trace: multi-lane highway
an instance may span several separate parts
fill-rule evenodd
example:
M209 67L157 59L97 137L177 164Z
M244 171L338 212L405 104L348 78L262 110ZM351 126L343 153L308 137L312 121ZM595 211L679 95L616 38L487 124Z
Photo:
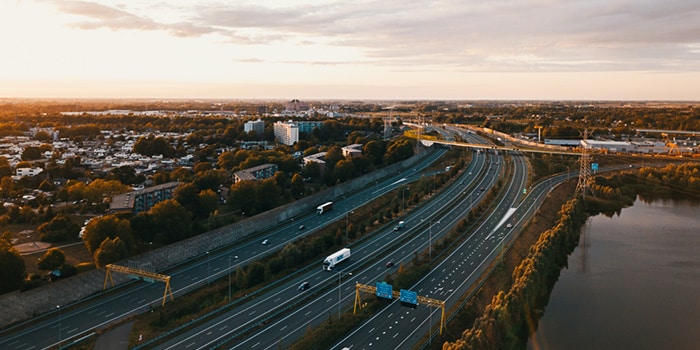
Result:
M280 226L260 237L244 241L228 249L212 251L198 260L189 262L168 272L172 277L171 284L175 296L202 286L211 281L225 276L238 265L244 265L251 261L259 259L283 247L288 243L344 217L345 214L379 196L415 179L422 170L444 154L444 150L439 150L430 155L410 169L392 176L336 201L334 210L325 215L316 215L312 213ZM0 331L0 349L39 349L58 346L59 342L64 345L84 337L94 335L94 330L108 326L134 314L147 311L155 305L159 305L163 294L163 285L140 282L135 282L108 292L99 294L89 299L68 307L62 306L52 315L46 315L40 320L6 328ZM298 228L302 223L307 229L300 232ZM268 239L269 244L261 245L262 239ZM277 284L269 288L278 288Z

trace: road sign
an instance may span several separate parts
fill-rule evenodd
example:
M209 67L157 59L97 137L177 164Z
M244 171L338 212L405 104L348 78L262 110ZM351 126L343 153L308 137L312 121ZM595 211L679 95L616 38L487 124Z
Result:
M591 169L594 171L598 171L599 167L598 163L591 163Z
M418 304L417 299L417 293L413 291L401 289L400 292L400 301L403 306L407 306L415 308Z
M392 299L392 285L388 284L384 282L377 282L376 285L376 296L380 298L391 299Z

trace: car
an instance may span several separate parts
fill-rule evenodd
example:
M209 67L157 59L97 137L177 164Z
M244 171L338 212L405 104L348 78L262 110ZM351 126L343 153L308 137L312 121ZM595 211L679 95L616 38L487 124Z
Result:
M400 229L400 227L399 226L395 226L393 229L393 231L399 231Z
M262 241L262 245L267 245L269 244L269 240L267 239L266 239Z
M308 281L304 281L306 282L303 282L299 285L298 290L301 291L308 290L306 289L310 288L310 283Z
M393 267L394 265L393 261L390 261L386 263L386 267L389 268Z
M510 223L509 223L505 226L510 229L511 228L514 226Z
M305 224L304 226L303 224L299 226L298 229L301 230L305 229Z

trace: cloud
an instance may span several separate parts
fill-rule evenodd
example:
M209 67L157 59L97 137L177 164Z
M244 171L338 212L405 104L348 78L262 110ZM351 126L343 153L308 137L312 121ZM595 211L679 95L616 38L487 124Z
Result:
M360 53L356 63L402 67L396 69L454 69L468 71L528 71L645 70L700 70L698 47L700 40L700 3L696 0L649 0L643 1L621 0L523 0L519 1L411 0L373 0L329 1L296 4L291 0L281 7L245 4L241 2L203 2L180 5L181 19L174 23L159 22L133 8L116 8L85 1L59 1L54 4L63 11L86 19L74 24L83 29L108 28L114 30L157 30L183 37L195 37L210 34L221 35L226 43L254 45L275 45L282 43L308 46L323 45L329 50L336 48L353 49ZM320 61L299 62L299 64L348 64L353 62ZM274 61L275 57L267 57L265 61Z
M173 35L180 37L194 37L217 32L215 28L194 24L189 22L169 23L159 23L147 17L138 15L113 7L91 2L83 1L55 1L54 3L59 11L84 18L85 20L74 22L72 25L78 28L91 30L104 28L112 30L119 30L166 31Z

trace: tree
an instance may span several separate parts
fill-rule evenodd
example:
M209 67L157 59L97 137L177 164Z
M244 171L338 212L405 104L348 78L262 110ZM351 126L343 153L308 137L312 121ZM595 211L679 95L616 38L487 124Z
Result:
M11 243L11 235L9 232L5 232L0 237L0 282L0 293L8 292L20 288L23 282L25 274L25 264L23 259Z
M65 255L63 251L59 248L51 248L39 259L38 264L38 268L42 270L55 270L61 267L65 262Z
M41 150L37 147L30 146L25 148L22 154L22 159L26 161L27 160L36 160L41 158L42 157Z
M113 169L109 174L106 179L109 180L116 180L126 185L136 184L141 183L145 181L145 177L142 175L137 175L135 169L131 166L126 165Z
M255 205L256 194L256 190L254 182L255 181L246 180L240 181L235 184L231 186L231 190L229 193L229 204L240 209L241 211L246 212L251 212Z
M344 159L343 152L342 154L342 149L338 146L331 146L326 153L324 159L329 169L333 169L335 167L336 163L343 159Z
M292 176L291 183L291 189L293 197L298 198L302 197L304 193L305 187L303 178L300 174L296 173Z
M128 257L128 251L125 243L118 237L111 239L109 237L104 239L104 240L96 251L94 255L95 262L98 267L101 267Z
M83 234L83 240L89 252L94 255L96 251L105 239L119 237L129 252L134 247L134 239L129 220L121 219L114 215L106 215L104 216L93 218L87 225Z
M197 210L195 214L200 218L204 218L209 216L213 212L217 209L218 203L218 198L217 193L209 189L207 189L200 192L197 197Z
M218 158L217 164L221 169L230 170L235 166L235 153L231 151L227 151L222 153L221 153Z
M174 199L170 199L158 203L147 212L152 218L154 226L159 229L155 236L154 240L160 243L170 243L179 241L190 236L192 232L192 215Z
M379 140L373 140L366 143L363 148L363 154L367 157L376 165L382 164L385 152L386 152L386 142Z
M184 183L178 186L175 191L173 197L181 205L185 208L192 213L197 213L197 204L199 189L193 183L189 182L188 183Z
M77 237L80 230L80 226L67 216L60 214L54 217L48 222L41 224L37 229L41 234L41 240L47 242L56 242L68 240Z

